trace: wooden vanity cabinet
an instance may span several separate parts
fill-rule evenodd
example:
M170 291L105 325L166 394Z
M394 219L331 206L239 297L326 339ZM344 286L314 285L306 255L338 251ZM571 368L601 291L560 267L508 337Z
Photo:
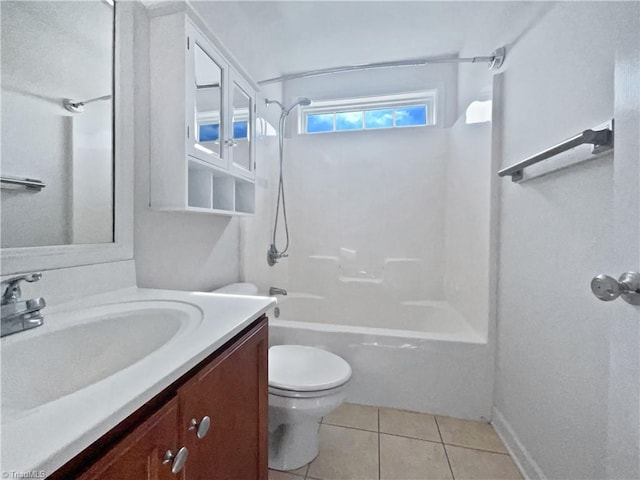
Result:
M185 375L103 437L48 478L55 480L257 480L266 480L268 475L268 329L266 316L262 316L240 334ZM173 475L171 462L162 464L167 451L178 452L183 446L189 450L183 469ZM210 426L204 435L198 435L203 417L210 417Z
M264 327L229 349L203 369L179 390L182 425L180 431L182 442L189 450L189 458L185 466L185 479L192 480L266 479L268 434L267 430L268 402L267 356L268 346L267 331ZM198 429L204 417L210 418L210 426L203 438L198 438Z
M158 480L173 480L177 477L171 472L171 465L163 465L162 460L168 449L177 450L178 436L176 427L178 423L178 400L174 398L144 422L114 447L105 453L101 460L97 462L86 472L80 476L80 480L100 480L104 479L135 480L151 479Z

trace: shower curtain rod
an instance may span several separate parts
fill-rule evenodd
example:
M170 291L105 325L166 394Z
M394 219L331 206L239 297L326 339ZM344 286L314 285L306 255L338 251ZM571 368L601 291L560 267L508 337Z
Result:
M482 56L461 58L451 57L447 58L437 57L430 57L418 59L403 60L336 67L306 71L284 75L260 81L257 81L258 85L266 85L291 80L331 74L362 70L396 67L417 66L422 66L432 64L457 63L480 63L484 62L488 63L488 68L492 70L500 68L504 61L506 51L504 47L500 47L492 52L490 56Z

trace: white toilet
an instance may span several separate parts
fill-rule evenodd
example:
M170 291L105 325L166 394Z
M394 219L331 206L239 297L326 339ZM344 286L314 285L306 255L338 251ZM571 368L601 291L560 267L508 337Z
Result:
M269 348L269 468L279 470L291 470L299 468L310 462L317 456L319 447L319 422L322 417L328 414L342 404L346 396L346 391L352 372L350 365L342 358L334 354L317 348L297 345L277 345ZM257 295L257 286L245 283L237 283L218 289L215 293L250 295Z
M352 373L350 365L339 356L317 348L297 345L279 345L269 348L269 467L278 470L291 470L301 467L314 459L318 455L319 420L342 404L346 396L346 389Z

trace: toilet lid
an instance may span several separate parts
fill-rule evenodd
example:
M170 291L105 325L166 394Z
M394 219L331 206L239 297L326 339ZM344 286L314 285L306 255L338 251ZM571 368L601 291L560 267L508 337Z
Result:
M334 388L345 383L350 379L352 371L350 365L340 357L332 353L317 348L294 345L272 346L269 350L269 386L285 390L306 391L324 390Z

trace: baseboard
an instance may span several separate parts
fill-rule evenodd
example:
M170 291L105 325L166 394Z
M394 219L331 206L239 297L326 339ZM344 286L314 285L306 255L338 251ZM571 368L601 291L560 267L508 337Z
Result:
M526 480L547 480L546 476L521 442L503 415L494 407L491 423L499 436L502 440Z

